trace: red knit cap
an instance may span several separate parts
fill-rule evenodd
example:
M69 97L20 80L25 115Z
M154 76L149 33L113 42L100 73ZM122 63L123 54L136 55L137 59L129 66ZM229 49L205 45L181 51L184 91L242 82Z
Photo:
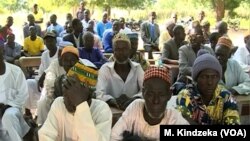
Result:
M227 37L223 36L219 38L217 44L218 45L223 45L231 49L232 47L232 41Z
M168 83L171 84L171 80L169 74L169 70L165 67L160 67L153 66L149 67L145 72L144 77L144 82L149 79L152 78L160 78L164 80Z

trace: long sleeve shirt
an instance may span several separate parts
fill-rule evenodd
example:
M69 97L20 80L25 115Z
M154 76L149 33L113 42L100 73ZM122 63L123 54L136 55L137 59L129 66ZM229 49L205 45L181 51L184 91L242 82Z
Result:
M113 53L112 40L114 36L114 33L112 29L108 29L110 30L106 30L103 34L103 38L102 39L104 51L107 53Z
M53 55L55 56L50 57L49 50L47 50L43 52L41 56L41 63L39 67L38 76L39 77L42 75L49 66L52 61L52 60L57 59L58 55L58 49L57 52Z
M231 58L235 60L240 64L244 71L250 71L250 54L249 50L245 47L238 47L238 48L233 57Z
M9 63L5 62L6 68L5 73L2 75L0 75L0 103L1 103L12 106L13 107L21 108L23 107L25 102L28 97L28 89L25 77L21 69L18 67Z
M227 63L227 68L224 74L225 79L225 83L221 81L219 82L223 84L229 89L231 88L235 90L240 94L250 94L250 78L248 74L244 72L242 68L240 66L237 61L230 59L229 59Z
M105 63L108 61L104 56L101 51L97 48L91 48L93 49L89 51L87 50L85 49L87 48L78 48L79 52L79 54L80 58L89 60L90 61L98 67L96 68L99 68Z
M101 21L97 23L96 26L96 31L98 36L102 39L103 38L103 34L105 31L105 30L113 28L112 27L112 23L108 21L107 23L104 23Z
M98 79L96 87L96 94L98 99L103 99L101 100L107 101L114 98L117 98L123 94L126 94L128 97L141 96L142 84L143 84L144 72L141 67L140 64L130 61L131 70L130 71L127 77L125 83L122 79L116 72L114 68L115 62L109 62L104 64L100 69L98 73Z
M104 102L99 100L94 99L93 98L90 107L86 101L78 105L74 114L68 112L65 106L63 97L58 97L53 103L47 118L43 126L39 131L39 140L44 141L110 141L111 130L112 118L112 113L108 105Z
M143 111L145 103L145 101L141 99L137 99L129 105L125 111L123 112L122 116L114 126L112 129L111 137L111 141L120 141L123 139L123 135L122 135L124 131L129 131L129 132L142 138L142 139L149 140L159 141L160 129L160 125L188 125L189 123L182 117L181 113L174 109L168 109L168 107L165 111L164 117L160 123L156 125L151 125L146 122L143 115Z
M5 43L4 46L4 57L7 62L12 61L13 61L17 58L15 57L21 56L21 52L22 46L19 44L15 42L14 41L14 46L10 46L9 44Z
M195 60L197 57L197 55L192 48L191 45L187 44L188 45L182 45L184 46L180 47L178 51L179 55L179 74L184 75L191 75L192 69L193 64ZM208 51L210 54L214 55L214 51L210 48L202 45L200 49L204 49Z

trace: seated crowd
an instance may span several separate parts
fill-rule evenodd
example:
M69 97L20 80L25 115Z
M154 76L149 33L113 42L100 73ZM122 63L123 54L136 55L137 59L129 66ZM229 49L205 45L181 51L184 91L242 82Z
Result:
M116 21L110 22L108 13L104 12L99 23L91 19L90 11L84 7L86 3L81 2L81 6L75 19L69 12L64 27L57 22L57 16L53 13L44 34L40 26L44 19L36 19L36 13L27 15L27 22L23 27L23 46L15 42L15 34L11 28L14 22L14 18L9 16L5 25L0 30L0 140L21 141L70 141L74 140L109 141L132 141L159 140L160 125L237 125L242 124L236 97L240 95L250 95L250 32L244 37L245 47L240 47L233 53L235 48L227 32L227 22L218 22L218 32L210 33L210 23L204 19L204 10L200 14L199 19L193 21L188 30L177 22L177 13L173 14L166 24L166 31L161 31L156 21L156 12L149 12L149 20L142 23L140 33L134 32L127 28L123 17ZM20 63L20 57L30 58L35 57L40 57L41 61L36 75L29 75ZM176 65L179 69L178 77L173 86L171 78L171 70L165 65ZM161 51L161 63L155 64L149 63L154 57L154 51ZM144 52L138 51L140 37L143 42L144 51L148 53L148 58L145 58ZM119 110L122 114L116 122L113 117L113 109ZM176 97L175 107L167 106L172 97ZM26 68L30 71L34 68Z

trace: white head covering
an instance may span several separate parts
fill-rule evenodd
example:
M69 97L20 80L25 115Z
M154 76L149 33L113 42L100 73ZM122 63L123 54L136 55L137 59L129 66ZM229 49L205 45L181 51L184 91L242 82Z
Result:
M73 43L72 43L68 41L61 41L59 44L59 48L64 48L66 46L73 46Z

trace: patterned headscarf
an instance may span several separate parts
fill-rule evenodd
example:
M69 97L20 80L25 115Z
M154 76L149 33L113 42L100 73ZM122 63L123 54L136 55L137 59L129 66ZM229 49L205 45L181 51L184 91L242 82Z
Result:
M94 68L88 66L80 62L76 63L68 72L67 75L69 76L73 76L74 74L78 77L81 82L81 84L85 86L90 88L90 89L94 91L96 87L97 80L98 74L98 70L97 70Z
M169 70L165 67L160 67L153 66L149 67L145 72L144 77L144 82L149 79L152 78L160 78L167 82L167 83L171 84L171 79L169 74Z

